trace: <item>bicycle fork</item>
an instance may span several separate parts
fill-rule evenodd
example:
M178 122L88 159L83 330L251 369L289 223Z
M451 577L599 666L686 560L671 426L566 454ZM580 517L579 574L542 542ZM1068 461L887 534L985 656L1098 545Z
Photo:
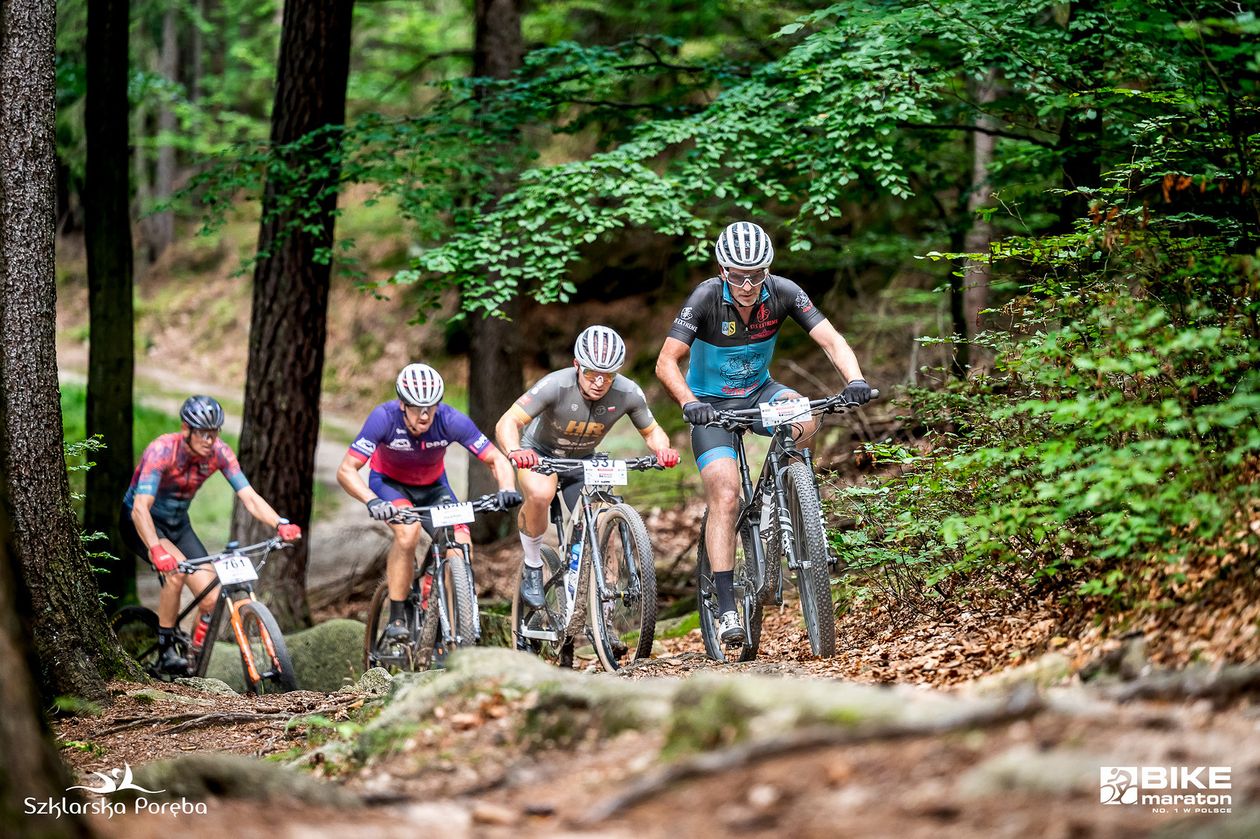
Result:
M229 611L229 619L252 685L262 680L263 676L259 671L253 656L253 652L246 636L237 605L238 601L230 598L226 598ZM269 633L265 631L261 633L263 643L270 660L275 660L275 652ZM255 599L251 593L248 599L252 601Z

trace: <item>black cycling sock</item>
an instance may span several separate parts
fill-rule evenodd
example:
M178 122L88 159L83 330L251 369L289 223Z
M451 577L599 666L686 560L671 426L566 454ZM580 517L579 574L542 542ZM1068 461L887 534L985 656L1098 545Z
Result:
M389 619L391 623L397 621L405 622L405 601L397 601L390 598L390 617Z
M719 613L735 610L735 605L733 589L733 570L731 571L718 571L713 574L719 606Z
M173 645L175 638L175 627L159 627L157 631L159 645L159 649L164 650Z

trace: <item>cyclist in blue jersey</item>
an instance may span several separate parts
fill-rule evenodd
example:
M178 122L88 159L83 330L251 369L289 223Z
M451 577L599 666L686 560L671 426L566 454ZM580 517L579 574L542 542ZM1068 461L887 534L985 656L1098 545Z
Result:
M344 457L337 474L339 484L348 494L365 504L371 517L386 522L402 508L411 506L424 507L457 502L443 467L447 447L459 442L491 470L499 484L498 505L503 511L522 502L516 489L512 465L466 415L442 402L444 383L439 373L426 364L409 364L396 378L397 399L376 406ZM386 561L390 603L390 620L384 634L389 641L404 640L410 636L405 617L405 603L413 578L416 549L422 525L431 537L434 531L430 517L425 513L421 524L393 524L395 538ZM456 541L471 545L468 526L455 525ZM370 462L369 481L365 482L359 473L361 467Z
M796 283L768 272L774 255L769 237L760 226L747 221L730 224L714 243L720 276L705 280L695 289L675 319L657 359L656 375L683 409L684 417L692 426L692 446L704 485L710 518L706 537L719 603L719 634L725 643L738 643L744 640L734 603L733 580L735 527L741 488L732 431L705 425L716 420L716 409L741 409L783 399L798 398L800 394L770 378L769 365L779 330L789 318L796 321L822 349L846 383L843 394L848 401L866 403L872 396L851 347ZM800 436L806 440L814 431L813 420L801 424ZM680 364L690 354L689 365L685 377Z
M280 517L250 485L230 447L219 437L225 414L219 403L209 396L190 396L181 406L181 431L160 436L146 447L123 500L118 526L125 543L138 555L148 560L163 577L158 609L159 669L167 673L185 672L189 663L174 647L174 635L182 588L186 585L195 593L218 585L214 569L204 568L188 575L177 572L178 562L207 556L207 551L190 524L188 509L199 488L217 471L223 474L248 512L257 520L276 529L283 540L293 541L301 537L300 527ZM198 604L201 616L193 635L194 647L202 644L217 597L209 592Z

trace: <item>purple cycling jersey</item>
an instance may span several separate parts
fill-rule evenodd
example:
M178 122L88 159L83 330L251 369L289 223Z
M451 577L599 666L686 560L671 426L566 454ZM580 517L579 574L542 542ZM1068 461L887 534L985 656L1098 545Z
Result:
M460 443L481 459L491 446L489 440L466 415L444 403L440 404L429 429L417 437L407 430L401 406L397 400L376 406L348 451L362 461L370 461L372 470L400 483L412 486L427 486L438 482L444 476L444 460L446 448L453 443Z

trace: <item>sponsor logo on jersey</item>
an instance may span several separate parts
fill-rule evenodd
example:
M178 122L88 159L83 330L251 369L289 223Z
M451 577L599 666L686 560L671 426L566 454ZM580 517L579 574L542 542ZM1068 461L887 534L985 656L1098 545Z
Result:
M722 325L722 334L729 337L735 335L736 329L736 321L725 321Z
M813 304L807 294L803 290L795 296L794 305L803 313L809 312L813 308Z
M406 439L393 439L388 445L388 449L399 451L412 451L413 449L410 441Z
M367 454L373 454L378 444L366 438L360 438L354 442L353 447Z
M602 405L595 408L594 414L597 416L601 416L605 414L608 409Z
M578 404L575 402L570 404L570 410L576 412L578 409Z
M450 445L450 441L443 439L439 440L431 440L421 441L421 449L431 449L441 447L446 447Z
M680 319L675 319L674 324L693 332L698 332L698 328L695 324L686 322Z
M754 320L763 322L767 320L769 316L769 309L763 302L758 309Z
M680 313L680 318L683 320L690 320L693 316L694 312L693 307L684 307Z

